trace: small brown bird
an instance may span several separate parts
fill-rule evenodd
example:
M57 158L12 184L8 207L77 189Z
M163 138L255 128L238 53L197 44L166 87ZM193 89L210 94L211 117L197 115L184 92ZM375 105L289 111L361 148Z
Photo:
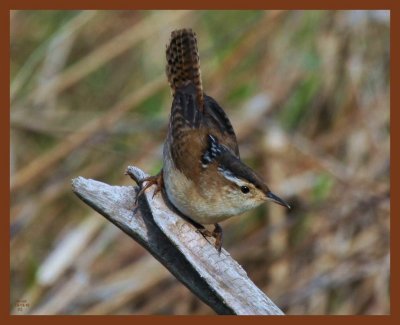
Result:
M225 112L215 100L203 92L196 35L190 28L173 31L166 52L167 65L166 72L173 94L173 100L170 117L168 134L163 151L163 167L158 175L147 178L141 182L148 181L139 194L143 193L150 185L157 184L157 191L162 190L165 198L177 211L198 224L199 230L204 236L215 236L215 246L220 252L222 244L222 229L217 223L255 207L268 200L290 208L288 204L271 192L269 188L255 172L241 161L236 136L232 126ZM201 225L214 224L216 229L211 233Z

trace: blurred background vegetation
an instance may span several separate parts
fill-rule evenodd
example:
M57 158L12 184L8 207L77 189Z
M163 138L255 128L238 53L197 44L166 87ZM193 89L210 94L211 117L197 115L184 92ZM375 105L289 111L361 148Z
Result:
M198 35L204 90L223 106L237 131L242 158L261 173L275 192L295 207L291 212L270 203L223 223L226 248L244 268L255 283L287 314L389 314L389 224L390 208L389 11L11 11L11 154L11 199L10 221L11 243L11 312L35 314L215 314L212 310L193 295L135 242L80 201L71 191L70 180L78 175L117 185L134 185L124 174L127 165L136 165L152 175L162 167L162 146L166 133L171 97L165 74L165 47L172 29L192 27Z

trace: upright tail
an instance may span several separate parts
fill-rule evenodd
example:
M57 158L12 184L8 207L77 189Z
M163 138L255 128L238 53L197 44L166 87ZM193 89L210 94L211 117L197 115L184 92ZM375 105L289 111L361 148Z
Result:
M170 41L167 46L166 55L167 62L166 71L169 83L174 93L175 91L188 85L191 83L195 86L197 100L200 108L203 109L204 98L201 78L199 52L198 52L196 34L190 29L180 29L172 32Z

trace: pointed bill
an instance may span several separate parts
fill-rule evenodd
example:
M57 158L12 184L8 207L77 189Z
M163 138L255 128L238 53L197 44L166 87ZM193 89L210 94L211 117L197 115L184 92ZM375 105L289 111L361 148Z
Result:
M291 206L283 200L276 195L269 191L267 194L267 198L272 201L280 205L287 207L289 209L291 209Z

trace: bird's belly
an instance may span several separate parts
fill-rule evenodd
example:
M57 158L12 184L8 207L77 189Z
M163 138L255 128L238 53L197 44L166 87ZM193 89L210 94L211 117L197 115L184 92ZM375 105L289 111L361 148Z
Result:
M183 214L193 220L201 224L212 224L220 222L236 214L235 212L224 206L223 202L219 202L217 198L203 197L205 196L200 195L196 189L195 183L187 178L184 174L175 169L171 169L174 171L164 172L164 184L168 198L173 205Z

